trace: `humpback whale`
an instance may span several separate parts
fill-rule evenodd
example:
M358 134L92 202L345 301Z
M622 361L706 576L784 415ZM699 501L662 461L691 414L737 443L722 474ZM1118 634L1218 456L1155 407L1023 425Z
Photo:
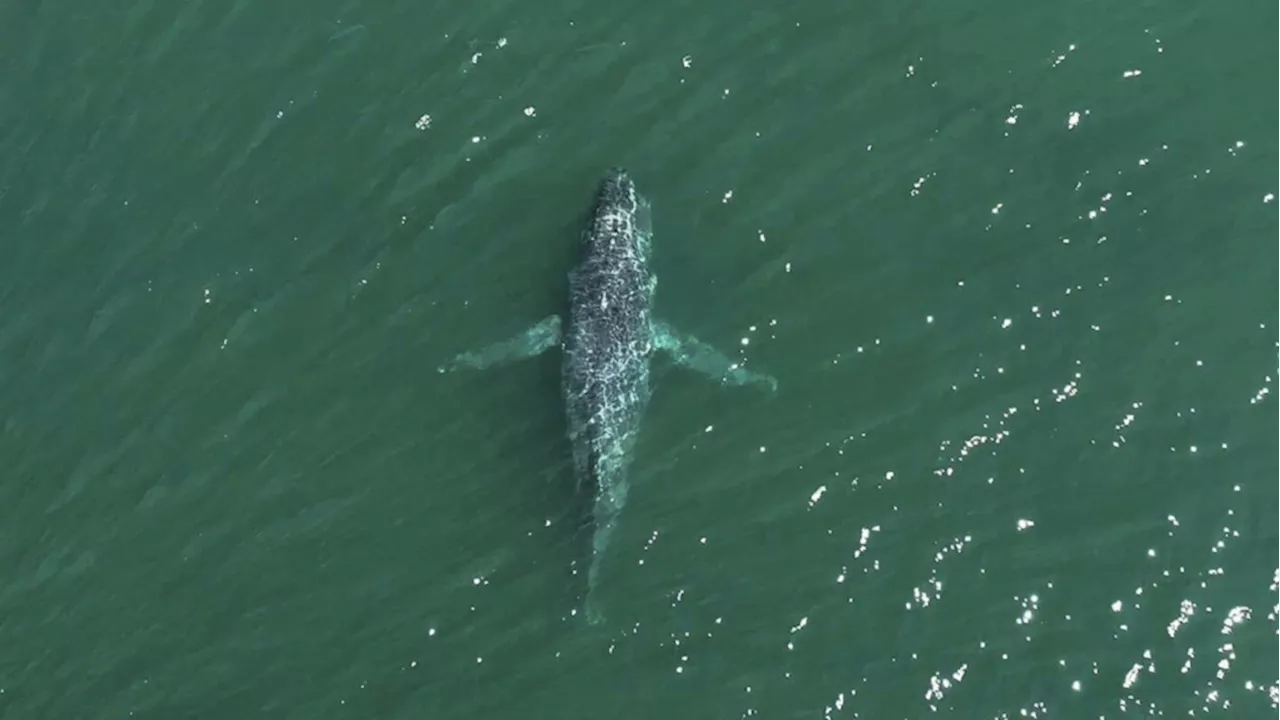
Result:
M585 608L589 623L598 623L603 617L592 595L599 578L601 562L625 504L629 487L627 472L644 410L650 397L650 360L659 350L679 364L732 385L757 384L776 392L777 380L766 374L751 371L715 348L652 316L656 279L649 267L652 233L650 205L623 168L610 169L599 186L591 216L582 233L579 264L568 274L569 300L567 319L555 313L510 338L475 351L464 352L438 368L441 373L461 368L481 369L505 361L537 356L555 347L562 349L562 390L577 486L594 492L593 531Z

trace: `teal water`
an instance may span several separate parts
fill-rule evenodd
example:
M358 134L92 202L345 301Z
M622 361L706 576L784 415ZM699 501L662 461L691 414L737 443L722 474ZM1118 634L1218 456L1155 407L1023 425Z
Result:
M0 6L0 461L0 718L960 718L1273 717L1280 706L1277 406L1277 78L1274 4L937 2L745 6L740 4L96 3L61 1ZM609 622L590 628L577 616L587 544L569 465L553 355L473 375L436 375L442 359L515 332L562 305L579 227L601 172L625 164L653 203L659 313L780 379L773 399L662 366L633 470L634 483L599 593Z

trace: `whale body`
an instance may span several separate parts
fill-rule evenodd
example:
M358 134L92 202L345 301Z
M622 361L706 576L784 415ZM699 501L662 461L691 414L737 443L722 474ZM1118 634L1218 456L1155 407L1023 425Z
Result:
M558 346L562 351L562 390L577 485L594 493L593 530L585 609L589 622L598 623L603 617L593 595L599 579L601 563L629 494L628 470L643 416L651 394L650 361L660 350L678 363L733 385L758 384L776 392L777 382L769 375L748 370L740 362L691 336L682 334L652 314L657 281L649 266L652 235L650 206L625 170L616 167L607 173L599 186L591 216L582 233L580 261L568 276L569 300L567 318L554 313L513 337L476 351L465 352L439 368L441 373L463 367L484 368L505 361L536 356Z

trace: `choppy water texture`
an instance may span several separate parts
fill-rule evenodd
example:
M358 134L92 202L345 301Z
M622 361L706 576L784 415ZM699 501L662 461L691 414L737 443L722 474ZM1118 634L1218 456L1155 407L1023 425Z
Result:
M736 4L94 3L9 3L0 10L0 233L0 518L0 716L19 718L778 718L1267 717L1277 712L1277 146L1275 4L824 3L797 9ZM579 228L601 171L625 164L653 201L658 314L778 377L778 396L729 392L677 368L660 370L637 453L627 514L599 591L611 614L598 628L575 616L586 549L552 355L489 374L439 376L432 369L450 355L516 331L563 306Z

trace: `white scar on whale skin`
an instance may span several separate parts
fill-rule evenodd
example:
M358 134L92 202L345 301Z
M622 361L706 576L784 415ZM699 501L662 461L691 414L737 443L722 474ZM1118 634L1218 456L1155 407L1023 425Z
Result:
M678 364L731 385L760 385L775 393L778 382L771 376L749 370L717 349L651 316L657 281L648 266L651 239L650 208L625 171L614 168L600 184L591 221L582 233L580 263L569 273L569 311L566 319L552 314L513 337L475 351L464 352L439 368L440 373L461 368L481 369L512 360L535 357L557 346L562 350L562 385L569 439L572 446L576 483L594 491L592 555L589 567L585 613L593 625L604 619L593 593L598 583L601 562L617 524L629 490L627 473L650 392L650 361L658 350Z

